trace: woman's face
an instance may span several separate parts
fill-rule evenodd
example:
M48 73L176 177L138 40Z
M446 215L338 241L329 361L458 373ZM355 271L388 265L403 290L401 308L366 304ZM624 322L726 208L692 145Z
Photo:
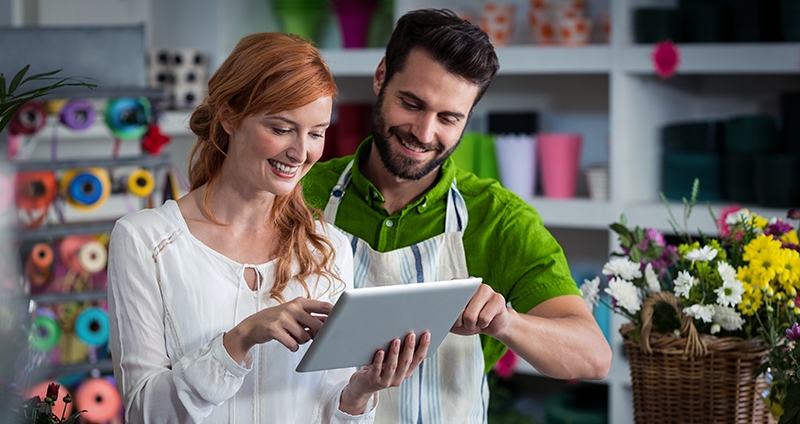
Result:
M234 176L235 182L241 188L247 188L257 191L266 191L277 196L289 194L311 167L322 156L325 132L330 124L332 105L332 97L322 97L302 107L274 114L260 113L246 117L238 128L233 128L228 122L223 122L223 126L230 137L227 155L222 168L229 168L225 174Z

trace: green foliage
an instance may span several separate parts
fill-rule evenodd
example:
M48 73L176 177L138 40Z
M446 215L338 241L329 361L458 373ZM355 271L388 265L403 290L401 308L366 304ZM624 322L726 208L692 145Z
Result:
M0 72L0 132L4 129L21 106L28 102L42 97L59 88L71 86L80 86L94 89L98 85L85 82L86 78L80 77L55 77L61 70L61 69L29 76L25 76L31 65L25 65L11 80L7 86L5 76ZM33 81L54 81L53 83L38 88L20 92L23 85Z

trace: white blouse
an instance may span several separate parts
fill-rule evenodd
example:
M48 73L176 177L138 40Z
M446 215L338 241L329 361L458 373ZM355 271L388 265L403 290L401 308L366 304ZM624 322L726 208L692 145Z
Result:
M341 392L355 368L298 374L295 369L307 348L307 343L294 353L275 340L252 348L243 364L236 364L222 345L222 335L251 314L279 303L268 296L274 277L276 260L261 264L240 264L211 249L191 235L175 201L170 200L159 208L139 211L118 220L111 234L108 268L110 337L109 346L113 360L115 380L123 397L126 423L240 423L371 423L374 419L374 405L371 401L363 415L351 416L338 409ZM315 278L306 281L313 299L335 302L340 292L353 285L353 263L348 240L332 226L317 223L317 230L329 237L335 247L335 270L346 284ZM255 269L263 282L257 291L250 290L244 279L245 268ZM286 301L306 294L299 283L292 279L283 294Z

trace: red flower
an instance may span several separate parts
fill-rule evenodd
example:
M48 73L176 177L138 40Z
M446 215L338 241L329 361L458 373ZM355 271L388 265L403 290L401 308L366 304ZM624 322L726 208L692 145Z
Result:
M508 349L503 357L501 357L496 366L496 371L499 376L505 378L511 377L514 373L516 367L517 361L517 355L510 349Z
M46 398L48 398L52 400L52 401L56 401L58 398L58 396L60 385L56 383L50 383L48 386L46 393Z
M148 131L142 139L142 149L146 152L154 156L159 155L162 150L164 145L168 144L171 138L161 132L159 127L156 123L149 127Z

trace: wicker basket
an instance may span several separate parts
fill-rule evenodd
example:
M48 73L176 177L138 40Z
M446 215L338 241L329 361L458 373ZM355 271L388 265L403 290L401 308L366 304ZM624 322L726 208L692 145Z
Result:
M628 356L631 373L635 422L640 424L669 423L775 423L761 395L767 387L764 379L755 377L753 372L764 362L766 355L765 344L759 339L745 339L733 337L722 338L698 333L690 317L682 313L677 297L668 292L662 292L651 295L642 305L642 316L641 343L636 343L633 338L633 324L625 324L620 329ZM681 323L681 337L651 332L654 305L664 302L674 307L678 313Z

